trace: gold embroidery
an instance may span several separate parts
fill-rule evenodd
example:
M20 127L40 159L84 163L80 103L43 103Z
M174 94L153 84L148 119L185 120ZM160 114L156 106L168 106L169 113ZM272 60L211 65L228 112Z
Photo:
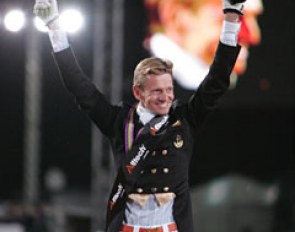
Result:
M168 193L158 193L154 194L155 197L157 202L160 207L164 205L174 199L176 195L174 193L170 192ZM152 194L129 194L128 197L134 202L138 204L142 207L144 207L148 200L151 195Z
M159 193L155 194L155 197L159 206L162 206L174 199L176 195L174 193L170 192L171 193Z
M150 195L151 194L130 194L128 195L129 199L133 200L134 202L138 204L142 207L144 207Z
M176 127L181 126L181 122L182 121L178 120L176 122L172 124L172 127Z
M182 135L177 135L175 141L173 143L176 148L181 148L182 147L184 142L181 136Z

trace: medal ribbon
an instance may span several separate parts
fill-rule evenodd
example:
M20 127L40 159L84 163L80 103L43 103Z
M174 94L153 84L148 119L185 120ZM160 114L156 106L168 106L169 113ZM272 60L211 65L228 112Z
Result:
M124 135L125 143L125 154L127 154L131 148L134 141L140 134L142 132L143 128L140 129L136 135L136 137L134 137L134 115L136 108L138 104L139 103L135 103L130 109L128 113L128 116L125 125L125 137Z

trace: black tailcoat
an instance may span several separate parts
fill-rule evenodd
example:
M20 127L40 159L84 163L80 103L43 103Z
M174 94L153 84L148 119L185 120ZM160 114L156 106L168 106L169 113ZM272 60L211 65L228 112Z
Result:
M193 232L193 227L192 214L188 183L188 169L194 140L208 114L214 107L217 103L217 100L227 91L229 84L229 77L241 47L231 47L219 43L214 60L206 77L189 101L183 104L174 104L169 113L169 124L167 132L162 135L161 143L157 145L153 152L154 156L150 155L145 161L143 171L149 170L154 167L161 171L164 168L169 168L169 174L159 171L154 175L148 174L140 176L135 183L131 192L135 192L139 188L143 189L146 194L152 188L157 190L151 192L165 192L164 188L169 186L169 191L174 192L176 196L173 208L173 213L179 232ZM128 114L131 106L127 104L112 105L104 96L84 74L77 61L71 48L54 54L57 65L64 83L66 87L75 98L80 107L85 111L90 118L110 141L112 146L117 168L121 168L122 163L125 154L124 149L124 129ZM126 198L123 197L117 205L122 205L117 212L108 220L107 227L107 232L118 232L124 216L124 210ZM137 113L135 116L135 133L142 126L138 119ZM177 139L181 143L176 145Z

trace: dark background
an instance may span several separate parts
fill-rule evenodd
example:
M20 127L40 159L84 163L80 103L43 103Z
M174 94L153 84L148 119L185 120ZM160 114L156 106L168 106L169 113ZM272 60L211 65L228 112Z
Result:
M233 90L229 91L222 100L217 110L211 116L203 132L197 140L196 150L192 161L193 171L191 176L192 184L197 185L204 183L210 179L230 173L238 173L265 183L278 182L284 194L281 200L285 206L294 203L294 48L294 0L285 1L264 1L264 12L259 18L262 35L262 41L260 45L250 49L250 56L247 72L239 78L238 86ZM42 42L42 58L43 66L42 85L41 162L40 182L43 190L44 175L49 168L54 166L62 169L67 174L67 189L89 189L91 179L90 166L90 137L91 125L87 118L77 108L68 94L63 88L52 59L48 36L40 34ZM6 31L0 21L0 104L1 108L0 133L0 199L21 199L22 190L23 172L24 96L25 30L15 34ZM148 55L143 48L142 41L146 33L146 20L142 1L125 0L124 75L125 79L124 99L130 100L130 87L133 69L138 61ZM85 72L91 77L92 65L92 1L88 0L83 2L75 1L86 14L86 26L79 35L70 36L70 41ZM27 15L31 15L32 2L21 1L1 0L0 7L0 17L11 6L16 5L26 9ZM74 1L60 1L61 5L65 3L74 3Z

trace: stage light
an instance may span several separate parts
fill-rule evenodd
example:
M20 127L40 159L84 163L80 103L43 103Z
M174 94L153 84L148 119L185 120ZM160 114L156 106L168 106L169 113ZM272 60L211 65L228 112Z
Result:
M77 10L73 9L70 9L63 11L60 16L60 21L62 29L63 27L67 32L71 33L75 33L79 30L80 30L83 25L84 22L82 14Z
M44 33L48 31L48 29L45 24L39 17L35 17L34 20L34 24L37 30L41 32L45 32Z
M20 30L24 27L25 23L25 17L23 12L19 10L12 10L5 15L4 20L4 24L7 30L14 32L16 32Z

